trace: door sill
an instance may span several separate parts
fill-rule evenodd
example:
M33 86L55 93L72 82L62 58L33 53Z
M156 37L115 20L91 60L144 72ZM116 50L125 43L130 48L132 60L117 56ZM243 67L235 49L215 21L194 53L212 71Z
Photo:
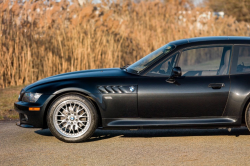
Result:
M133 127L144 126L148 127L167 126L188 126L207 125L227 125L225 124L231 125L236 123L237 121L237 119L236 118L232 118L226 117L224 118L221 117L217 118L199 118L171 119L165 119L145 118L128 118L108 119L103 119L105 125L106 123L107 125L107 127Z

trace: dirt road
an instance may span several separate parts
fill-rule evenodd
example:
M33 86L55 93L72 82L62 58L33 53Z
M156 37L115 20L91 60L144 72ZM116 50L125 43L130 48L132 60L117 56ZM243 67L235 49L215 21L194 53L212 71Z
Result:
M158 130L118 131L97 130L92 138L88 142L75 144L65 143L58 140L47 130L21 128L15 125L15 122L6 122L0 121L0 165L89 165L176 165L250 165L250 134L246 128L233 129L230 133L226 129L220 130L203 130L199 129L187 130Z

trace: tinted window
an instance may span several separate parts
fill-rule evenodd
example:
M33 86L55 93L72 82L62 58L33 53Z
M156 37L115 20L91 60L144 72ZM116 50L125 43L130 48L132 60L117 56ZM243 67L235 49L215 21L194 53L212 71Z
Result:
M168 58L152 69L147 75L150 76L164 75L168 76L170 75L172 70L175 65L176 59L178 55L179 54L176 54Z
M163 57L168 53L172 51L175 47L174 45L168 44L158 49L144 57L138 61L131 65L127 68L128 70L134 73L134 72L138 73L140 72L151 65L158 60Z
M240 73L250 73L250 47L246 46L235 46L234 49L234 56L233 60L231 73L233 74Z
M228 74L229 69L229 65L231 53L231 46L221 46L219 47L207 47L188 49L183 51L180 57L178 65L182 70L182 75L185 76L207 76L220 75L224 75Z

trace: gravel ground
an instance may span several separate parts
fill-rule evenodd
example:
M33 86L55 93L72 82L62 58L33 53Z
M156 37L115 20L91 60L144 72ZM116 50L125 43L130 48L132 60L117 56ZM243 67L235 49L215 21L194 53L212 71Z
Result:
M48 129L44 130L29 128L21 128L15 125L15 121L5 122L7 121L0 121L0 165L80 165L160 165L250 165L250 159L249 151L250 147L250 134L246 128L240 128L234 129L230 132L224 129L195 129L161 130L140 130L136 131L118 130L113 131L109 130L97 130L92 138L87 142L74 144L68 143L64 143L58 140L52 135Z

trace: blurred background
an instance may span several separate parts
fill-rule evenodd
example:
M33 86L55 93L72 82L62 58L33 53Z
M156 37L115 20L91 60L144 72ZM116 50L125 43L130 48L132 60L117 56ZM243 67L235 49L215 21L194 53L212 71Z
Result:
M154 1L146 0L125 0L107 1L96 0L92 1L84 0L70 0L53 1L47 0L32 0L28 1L20 0L0 0L0 88L28 84L38 80L53 75L73 71L100 68L120 67L134 62L156 49L174 40L193 37L208 36L249 36L250 6L250 0L158 0Z

